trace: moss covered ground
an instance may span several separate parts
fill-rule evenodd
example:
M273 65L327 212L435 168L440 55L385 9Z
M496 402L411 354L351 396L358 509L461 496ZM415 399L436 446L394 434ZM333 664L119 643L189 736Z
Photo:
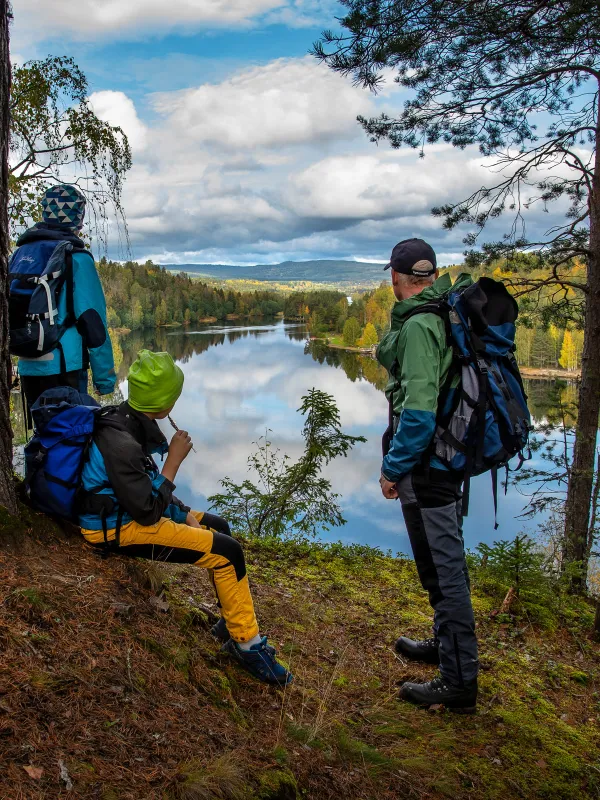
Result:
M209 581L191 566L173 567L115 557L103 559L76 536L62 533L43 517L24 510L22 523L0 520L0 671L0 800L63 798L106 800L280 800L346 798L476 798L482 800L600 798L600 646L593 636L593 606L572 598L538 621L523 614L493 615L502 599L493 586L474 580L474 597L481 648L480 706L474 717L419 710L397 700L398 685L404 680L428 678L434 668L401 663L390 648L398 633L427 635L431 616L411 562L388 558L367 549L247 543L249 571L261 625L297 677L286 691L269 689L239 670L220 650L207 629L215 609Z

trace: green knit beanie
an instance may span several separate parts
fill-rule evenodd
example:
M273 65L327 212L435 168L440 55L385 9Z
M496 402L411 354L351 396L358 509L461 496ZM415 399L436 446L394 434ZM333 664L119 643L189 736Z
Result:
M128 403L134 409L141 412L157 413L171 408L180 396L184 381L184 376L182 371L174 362L171 356L165 352L153 352L145 349L138 352L138 356L135 362L130 367L128 375L128 384L129 388Z

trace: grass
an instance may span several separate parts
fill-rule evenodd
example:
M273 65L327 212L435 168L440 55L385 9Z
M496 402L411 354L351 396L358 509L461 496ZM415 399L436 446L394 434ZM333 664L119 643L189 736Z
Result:
M242 760L234 753L226 753L205 764L197 761L189 762L181 766L173 794L174 800L245 800L248 790Z
M600 644L593 637L593 606L571 597L552 613L552 624L531 622L526 613L492 617L502 600L500 588L474 575L474 597L481 650L480 707L474 717L427 713L397 701L398 686L404 679L429 679L434 668L401 664L390 647L400 630L416 637L427 633L431 615L412 562L369 548L247 542L248 569L260 623L295 674L295 682L283 693L256 682L223 655L207 629L215 603L206 577L191 567L168 567L114 557L104 560L75 537L65 536L44 518L26 513L18 525L3 517L0 530L19 531L0 552L0 797L34 800L68 796L56 763L63 761L78 800L338 800L395 800L399 797L437 800L441 798L583 800L599 797ZM35 780L23 769L26 765L42 768L42 777ZM168 611L153 601L159 591L167 601Z

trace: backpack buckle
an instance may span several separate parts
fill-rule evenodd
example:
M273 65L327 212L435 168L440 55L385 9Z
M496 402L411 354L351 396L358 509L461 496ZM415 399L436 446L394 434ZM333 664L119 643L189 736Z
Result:
M33 460L35 464L41 464L44 460L47 454L47 449L40 445L40 448Z

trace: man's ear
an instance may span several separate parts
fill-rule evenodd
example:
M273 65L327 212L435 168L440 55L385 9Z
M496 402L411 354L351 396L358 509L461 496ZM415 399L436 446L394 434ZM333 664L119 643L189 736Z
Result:
M398 284L398 278L397 274L395 270L391 269L391 277L392 285L395 286Z

